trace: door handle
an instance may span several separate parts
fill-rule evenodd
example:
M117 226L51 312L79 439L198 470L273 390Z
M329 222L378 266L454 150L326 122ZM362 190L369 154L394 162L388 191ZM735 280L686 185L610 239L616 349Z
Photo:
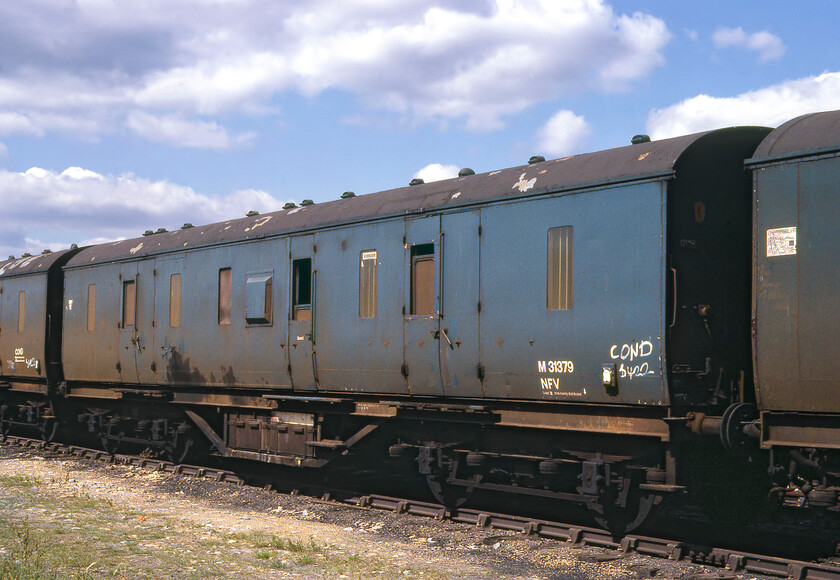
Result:
M447 334L446 329L441 329L441 333L448 344L451 350L454 350L454 347Z

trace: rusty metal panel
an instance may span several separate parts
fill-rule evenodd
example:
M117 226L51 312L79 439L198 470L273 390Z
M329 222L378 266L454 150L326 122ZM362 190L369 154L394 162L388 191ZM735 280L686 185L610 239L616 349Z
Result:
M604 433L616 435L655 437L667 442L670 437L669 427L661 417L636 415L621 409L613 409L611 413L582 409L576 411L557 409L551 412L513 411L499 411L500 419L496 426L524 427L554 430Z
M761 418L761 444L763 448L769 448L777 446L794 447L814 447L840 449L840 424L835 416L795 413L771 413L763 412Z
M484 386L487 397L562 401L663 405L669 402L663 372L664 250L664 224L665 181L611 187L579 195L563 196L482 208L481 266L481 346L485 372ZM550 229L570 225L574 231L573 308L566 310L547 309L548 239ZM617 389L604 386L602 374L605 363L617 376Z
M318 378L321 390L407 394L407 384L400 371L403 361L403 319L401 306L404 302L404 249L402 244L404 222L396 219L383 222L322 232L316 236L319 275L316 336L324 337L317 345ZM375 315L362 318L359 309L360 273L362 262L368 265L375 261L376 281L365 279L365 284L374 283L376 303L364 313ZM338 333L341 341L333 339Z

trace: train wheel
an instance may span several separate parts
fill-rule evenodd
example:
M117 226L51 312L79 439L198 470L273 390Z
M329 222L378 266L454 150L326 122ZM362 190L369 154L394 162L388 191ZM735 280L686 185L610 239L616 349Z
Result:
M7 405L3 405L0 409L0 442L5 442L6 439L10 432L11 426L11 422L7 418L8 409Z
M105 452L112 455L116 454L120 446L120 441L115 439L108 438L107 436L102 436L100 440L102 448Z
M643 524L650 516L655 507L661 502L661 495L646 493L638 493L628 498L626 505L622 506L617 505L613 502L606 502L591 504L590 509L594 518L599 525L613 534L618 536L631 532Z
M119 432L120 421L118 417L113 417L108 420L105 432L100 433L100 440L103 450L111 455L115 455L120 445L123 433Z
M193 447L194 440L191 436L191 430L189 426L185 424L181 424L176 429L171 442L164 449L167 459L175 464L183 463L189 455Z
M473 485L453 485L441 481L437 475L427 475L427 482L430 490L435 498L448 509L454 509L459 507L467 501L474 490L474 484L477 483L477 476L471 478Z
M43 417L39 425L39 428L42 438L46 443L50 443L54 440L58 427L58 420L54 417Z

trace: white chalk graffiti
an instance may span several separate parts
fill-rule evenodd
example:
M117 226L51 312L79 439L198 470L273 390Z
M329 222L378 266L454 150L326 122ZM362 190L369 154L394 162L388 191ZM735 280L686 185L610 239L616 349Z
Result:
M617 371L620 378L627 378L631 379L655 374L655 371L650 368L650 363L646 361L640 361L637 359L645 359L653 354L653 344L651 340L644 340L635 342L620 344L615 344L611 346L610 351L611 360L620 361Z
M26 366L26 368L33 368L38 370L40 366L38 359L34 357L30 358L26 358L23 348L15 348L14 353L14 359L5 361L7 364L14 373L17 364L22 364Z

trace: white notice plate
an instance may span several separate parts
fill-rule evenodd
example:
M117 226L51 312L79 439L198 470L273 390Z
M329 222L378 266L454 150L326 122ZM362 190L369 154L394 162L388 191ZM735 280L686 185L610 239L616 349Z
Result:
M767 257L773 256L794 255L797 253L796 247L797 241L797 227L787 227L783 228L767 229Z

